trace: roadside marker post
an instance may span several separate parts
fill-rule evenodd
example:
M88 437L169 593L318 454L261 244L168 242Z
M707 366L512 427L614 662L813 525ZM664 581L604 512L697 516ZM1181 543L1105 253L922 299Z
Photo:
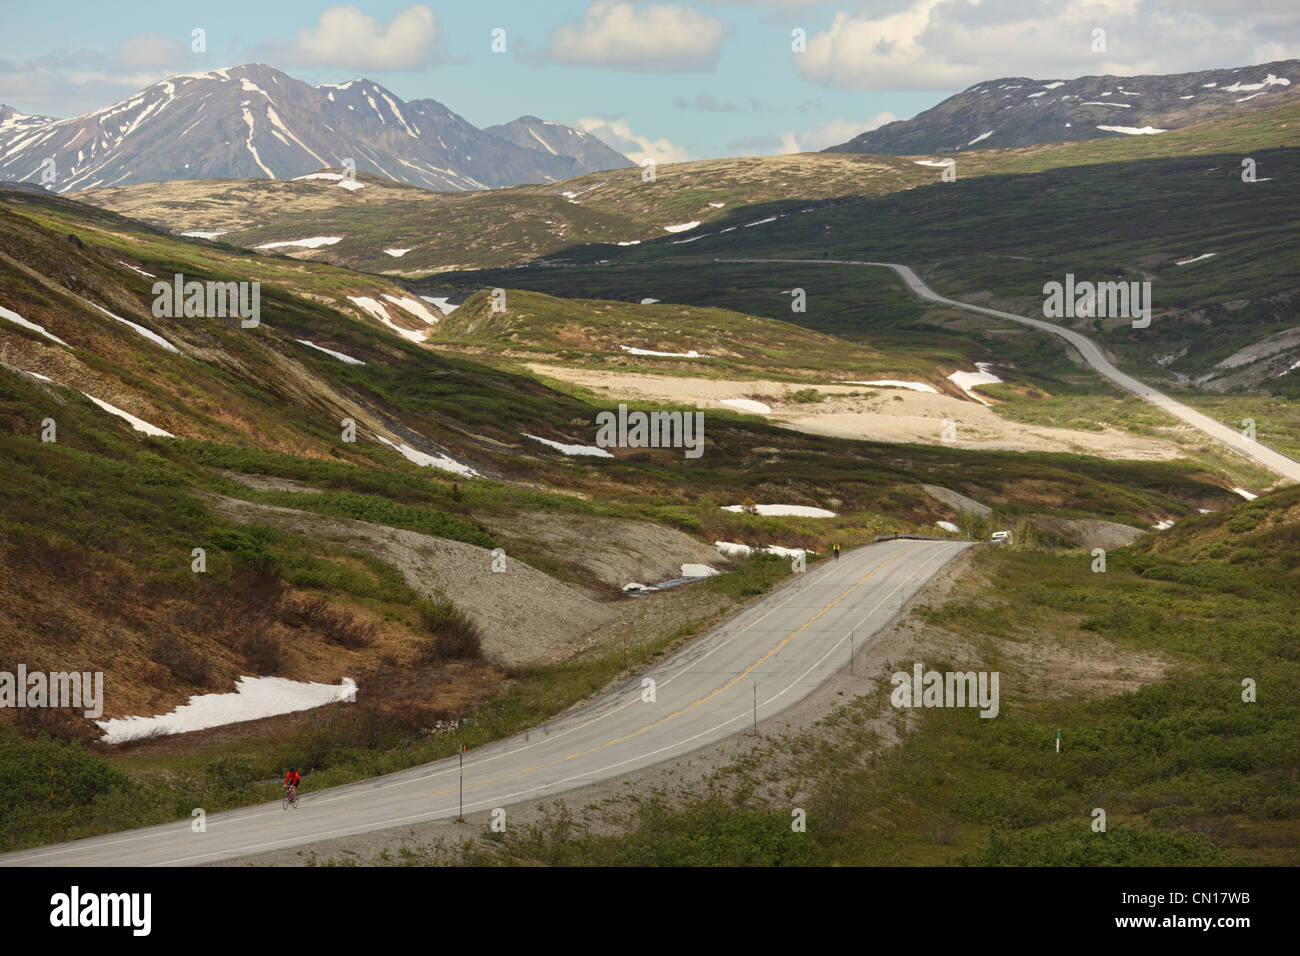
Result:
M462 743L459 756L460 771L459 782L459 808L456 823L464 823L463 812L463 757L466 747Z
M1058 727L1056 738L1056 753L1059 754L1060 752L1061 732Z

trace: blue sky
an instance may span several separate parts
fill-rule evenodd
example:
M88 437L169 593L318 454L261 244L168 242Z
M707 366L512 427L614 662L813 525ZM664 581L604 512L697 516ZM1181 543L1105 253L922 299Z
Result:
M689 3L612 0L487 0L451 3L367 2L354 5L274 0L177 3L97 2L10 4L0 40L0 101L26 112L68 117L107 105L165 76L260 60L311 83L338 82L364 74L406 99L435 98L482 127L527 114L588 129L635 159L648 155L662 161L820 149L894 118L907 118L978 81L1007 75L1051 79L1103 73L1133 75L1238 66L1300 56L1300 15L1293 0L1092 0L869 0L823 3L812 0L697 0ZM190 51L194 28L206 31L206 53ZM491 51L493 28L505 29L506 53ZM1106 31L1107 49L1097 52L1091 38L1098 27ZM806 31L806 50L792 51L794 29Z

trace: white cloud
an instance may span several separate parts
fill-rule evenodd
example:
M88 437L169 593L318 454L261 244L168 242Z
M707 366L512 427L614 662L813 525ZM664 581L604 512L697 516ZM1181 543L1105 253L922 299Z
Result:
M779 134L781 144L776 154L781 155L795 153L820 151L828 147L843 143L864 132L870 131L898 119L894 114L884 111L865 121L840 118L835 119L806 130L784 132Z
M889 12L837 11L829 28L809 35L806 53L791 55L792 62L807 80L847 90L933 90L949 92L991 78L1019 75L1043 79L1110 74L1125 76L1196 71L1211 65L1261 63L1300 55L1300 40L1294 15L1286 25L1281 10L1266 18L1239 16L1218 0L1196 0L1176 7L1162 0L1098 0L1085 4L1064 0L1045 0L1032 4L998 0L901 0ZM1106 31L1107 51L1092 51L1092 31L1099 26Z
M551 34L549 44L550 55L559 62L581 65L664 72L709 68L715 64L724 27L721 21L686 7L657 4L638 8L625 0L597 0L587 9L579 22L560 26Z
M165 69L174 69L188 64L192 56L188 48L172 39L151 32L130 36L120 44L114 56L114 60L117 65L128 70L136 70L156 68Z
M688 161L691 157L685 148L677 146L665 138L656 139L635 135L626 119L607 120L603 118L590 117L580 119L578 124L581 129L597 137L635 163L640 164L643 159L649 158L660 164Z
M403 8L388 25L354 6L342 5L329 7L322 11L318 25L300 30L296 43L288 52L289 58L299 64L369 70L422 68L432 63L437 49L438 31L436 17L429 7L419 4Z

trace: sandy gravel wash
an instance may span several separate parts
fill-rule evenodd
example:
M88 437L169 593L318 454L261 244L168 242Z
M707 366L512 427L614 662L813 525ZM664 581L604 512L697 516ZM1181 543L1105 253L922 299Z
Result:
M815 386L825 397L822 402L805 404L789 400L789 395L807 385L765 380L748 381L682 377L586 369L544 364L529 364L529 371L607 394L611 401L634 399L724 409L723 399L756 398L774 409L769 418L773 423L806 433L832 437L904 443L945 444L968 449L1059 452L1128 460L1172 460L1184 454L1174 442L1129 433L1109 427L1097 432L1030 425L1002 419L993 408L950 396L901 388L836 385ZM956 440L945 443L942 438L944 419L954 421Z

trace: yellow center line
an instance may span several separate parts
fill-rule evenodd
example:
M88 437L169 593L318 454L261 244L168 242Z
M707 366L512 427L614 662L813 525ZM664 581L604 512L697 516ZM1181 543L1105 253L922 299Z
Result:
M902 551L883 562L822 608L806 622L725 684L679 710L636 730L610 740L605 743L547 762L541 763L506 774L484 778L465 787L467 789L525 774L593 753L638 736L686 713L705 703L742 680L783 648L851 593L889 564L923 545L917 544ZM457 792L457 788L449 788L429 794L434 797Z

